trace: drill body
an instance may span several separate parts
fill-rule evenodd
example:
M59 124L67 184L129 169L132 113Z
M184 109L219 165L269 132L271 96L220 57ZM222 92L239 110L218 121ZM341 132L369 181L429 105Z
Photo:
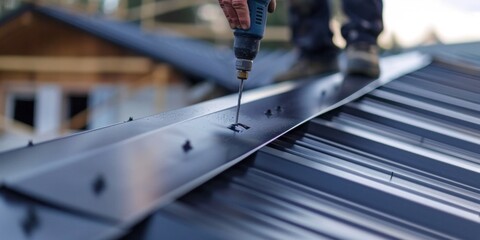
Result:
M245 129L249 129L244 125L239 123L239 114L243 89L243 83L248 77L248 75L252 68L253 62L259 50L260 45L260 41L263 37L265 29L267 17L267 11L270 0L247 0L251 21L249 30L237 29L234 32L234 51L236 59L236 63L237 77L240 81L239 91L235 123L231 127L234 131L238 131L236 126L240 126Z
M249 30L237 29L234 32L234 51L236 58L236 63L237 77L242 80L248 79L248 73L251 71L253 62L259 50L260 45L260 41L263 37L265 29L267 17L267 11L270 0L248 0L248 4L251 22Z

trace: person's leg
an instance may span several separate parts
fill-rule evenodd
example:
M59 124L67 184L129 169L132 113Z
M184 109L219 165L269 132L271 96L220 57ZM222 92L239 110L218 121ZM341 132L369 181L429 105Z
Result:
M332 40L333 34L329 26L330 14L328 0L290 0L289 14L289 24L292 31L292 41L296 47L300 49L302 55L305 55L311 57L322 57L327 53L337 50Z
M372 77L378 77L380 72L379 65L377 39L383 28L383 20L382 18L383 4L381 0L343 0L343 9L347 19L347 21L342 28L342 35L345 39L347 43L347 48L345 53L347 58L347 64L346 73L364 75Z
M377 45L377 39L383 28L383 17L382 19L383 4L381 0L343 0L343 10L347 18L347 22L342 27L342 35L347 42L347 45L358 43L367 43L373 45Z
M332 40L333 34L329 27L330 15L328 0L290 0L289 13L289 23L292 33L292 43L300 50L300 56L297 62L286 72L277 77L275 81L281 81L311 76L329 72L338 71L337 61L338 49L334 44Z

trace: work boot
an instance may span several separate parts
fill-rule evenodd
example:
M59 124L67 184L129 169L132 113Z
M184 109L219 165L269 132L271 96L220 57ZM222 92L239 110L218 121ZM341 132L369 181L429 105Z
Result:
M378 78L380 74L379 61L379 51L378 46L370 44L360 43L352 44L347 47L345 51L346 60L346 64L345 75L359 75L374 78Z
M292 67L288 70L275 77L274 80L275 82L279 82L310 77L324 74L337 72L339 69L338 65L337 56L327 59L316 59L301 57Z

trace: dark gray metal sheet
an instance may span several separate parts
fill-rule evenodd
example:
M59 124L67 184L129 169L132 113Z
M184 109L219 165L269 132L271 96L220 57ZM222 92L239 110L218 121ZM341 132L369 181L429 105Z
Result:
M393 92L398 92L405 96L409 96L410 98L414 98L420 100L424 102L431 102L442 107L454 109L458 111L465 112L475 116L480 116L480 104L466 100L461 99L458 97L451 97L441 93L429 90L419 88L415 85L406 84L402 82L398 82L382 89Z
M451 146L461 147L467 150L480 154L480 149L477 143L480 135L473 132L447 125L434 119L430 119L423 117L418 114L413 114L395 109L385 107L381 109L361 103L351 103L344 106L343 111L346 113L361 117L365 119L370 119L375 121L397 129L416 133L426 137L426 138L449 144Z
M236 134L227 128L233 121L235 108L226 108L217 112L168 126L81 154L73 155L60 162L46 165L45 167L6 178L4 183L7 187L50 203L84 212L124 224L130 225L151 212L155 208L171 201L219 173L287 131L315 116L348 102L401 75L425 66L429 58L414 53L387 59L382 62L384 68L381 78L376 81L358 78L348 78L344 80L339 73L318 81L307 81L286 92L243 104L240 121L252 128ZM58 142L54 142L58 148L67 147ZM187 140L192 149L183 148ZM272 114L265 114L270 109Z
M386 236L377 231L364 231L353 225L342 220L332 218L327 214L318 212L290 202L281 200L277 197L251 188L251 186L244 186L243 182L230 181L228 187L222 187L211 185L202 188L208 196L208 200L201 198L198 199L192 198L183 201L189 201L195 206L204 204L208 206L221 206L226 209L231 208L236 208L241 212L246 213L250 212L250 215L258 217L268 217L279 220L285 225L272 228L272 232L279 232L280 229L289 229L291 235L303 232L299 239L312 239L316 236L323 236L344 239L351 238L355 236L362 239L382 239ZM257 226L258 231L265 231L265 227ZM288 192L284 192L285 196L290 194ZM238 216L232 215L232 218L238 218ZM221 185L221 183L216 184Z
M0 17L0 25L27 11L32 11L49 17L119 45L163 62L167 62L187 73L209 80L235 91L238 85L235 79L234 56L232 49L220 49L209 43L165 33L148 34L144 32L137 26L95 17L77 14L55 7L26 4L8 15ZM217 105L212 109L212 102L172 112L164 113L148 118L102 129L79 134L65 138L55 140L69 146L68 148L58 148L56 144L36 144L28 150L0 153L0 185L5 177L10 176L53 162L60 162L70 156L84 153L124 139L148 132L172 123L203 115L207 112L217 111L225 108L218 106L227 104L233 106L234 101L215 101ZM245 89L254 88L270 84L273 77L295 61L294 52L279 51L270 53L260 52L257 58L255 66L251 74L251 79L245 85ZM154 121L160 117L163 121ZM36 158L31 158L32 154Z
M122 239L128 240L132 239L139 240L159 240L163 239L170 240L180 239L197 240L214 240L219 238L207 232L200 230L197 223L197 225L176 220L174 216L166 213L161 214L156 214L143 222L134 228L127 234ZM176 208L170 207L175 213L189 215L179 207ZM245 237L242 239L253 239L240 232L235 232L233 236L238 236ZM215 225L210 222L211 226L227 231L224 225ZM190 215L189 220L195 221L194 217ZM192 231L195 231L195 235L191 235ZM206 221L198 220L201 223ZM197 216L201 218L206 216Z
M421 195L428 195L443 201L449 201L461 208L469 208L474 211L479 208L480 200L480 192L469 191L453 184L448 179L440 178L430 173L402 164L391 159L379 157L357 149L310 134L302 135L297 133L295 134L288 134L271 144L273 147L287 152L300 154L309 159L339 168L363 174L370 177L375 177L381 179L385 179L385 174L389 180L393 171L396 179L401 178L403 183L408 187L417 186L420 190L416 192Z
M3 239L19 240L38 239L52 240L75 239L79 240L88 239L109 239L113 237L118 237L124 232L115 228L110 224L99 222L95 220L83 217L70 213L59 211L12 194L2 190L0 193L0 238Z
M403 164L450 179L475 188L480 188L480 165L468 161L443 154L427 149L421 147L421 146L403 142L360 129L316 119L309 126L310 130L317 135L333 141L337 141L358 149L370 152L382 157L393 159L397 162Z
M476 93L470 89L466 90L457 88L440 83L436 81L428 81L418 77L410 76L403 78L402 82L413 85L420 89L428 90L448 96L452 96L461 99L477 103L480 103L480 99ZM453 78L456 76L450 76Z
M98 129L92 130L42 143L36 143L32 146L28 147L26 142L24 148L14 150L0 153L0 186L6 178L20 174L24 174L47 165L54 164L61 164L72 156L86 154L136 136L157 130L157 129L181 122L191 120L198 117L216 112L220 109L225 109L235 107L237 97L236 94L212 100L177 110L161 113L157 115L151 116ZM247 103L278 94L288 92L304 82L302 81L292 83L285 83L275 86L270 86L245 92L242 99L243 103Z
M381 184L381 182L372 178L366 178L354 173L344 171L311 161L301 157L281 151L267 148L258 154L253 166L257 168L262 169L288 179L334 195L341 198L387 213L434 230L445 238L449 238L455 236L466 239L472 239L480 234L478 213L469 211L465 211L403 190L391 184Z
M172 219L200 228L188 230L189 236L195 236L199 230L207 231L222 238L228 238L235 233L244 238L280 238L274 234L280 232L290 237L309 238L372 239L378 237L388 239L476 239L480 236L480 207L479 162L480 137L478 130L461 120L463 116L475 116L474 112L462 111L464 104L450 104L451 97L460 99L458 88L429 88L439 84L433 80L448 77L468 88L470 79L456 79L457 65L447 65L441 75L437 70L439 64L435 62L425 68L395 80L357 100L325 114L283 135L250 157L152 215L163 216L167 213ZM404 91L404 80L410 81L419 72L429 73L433 81L424 81L423 91ZM374 97L378 91L393 92L399 98ZM449 115L431 110L449 108ZM412 104L404 99L427 103L430 107L420 104ZM161 225L148 224L151 229ZM440 94L436 89L449 90ZM315 235L300 235L306 231ZM166 234L158 233L156 237L160 238Z

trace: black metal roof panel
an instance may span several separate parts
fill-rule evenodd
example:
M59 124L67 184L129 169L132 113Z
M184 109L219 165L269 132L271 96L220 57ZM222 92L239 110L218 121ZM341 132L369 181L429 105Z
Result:
M59 209L50 205L42 204L38 202L10 192L0 190L0 231L2 239L71 239L76 239L80 240L87 239L106 239L117 238L124 234L124 231L117 228L112 223L104 222L88 216L70 212Z
M150 239L161 236L163 231L167 231L170 236L183 226L191 226L191 236L195 236L197 232L223 239L324 239L477 239L480 235L480 118L479 91L474 87L480 83L480 71L466 74L462 66L449 65L442 62L435 62L429 66L395 80L355 101L310 121L274 141L251 157L161 210L143 224L150 227L139 228L128 236ZM168 222L171 230L163 229L164 222ZM152 236L149 229L155 229L156 233Z
M2 191L18 196L20 201L30 201L59 210L65 214L78 215L109 224L126 232L125 239L275 239L279 238L322 239L476 239L480 234L480 163L480 119L478 101L480 75L474 66L437 60L423 69L419 68L428 64L423 57L415 54L397 57L397 61L382 60L382 77L378 80L333 75L318 81L299 81L272 87L270 92L261 92L243 105L244 115L242 122L253 127L237 134L226 127L233 121L235 96L223 98L231 103L216 107L218 100L199 108L192 107L159 117L147 118L5 153L0 155ZM69 146L79 146L77 150L63 150ZM197 188L175 201L178 197L197 186ZM243 158L270 142L248 158Z
M391 58L398 61L407 59L411 63L390 71L386 70L379 81L354 78L343 81L348 85L347 92L338 93L343 80L340 73L322 81L308 81L294 90L250 103L243 104L241 122L251 128L241 132L235 132L227 128L233 123L234 107L208 115L178 123L173 127L167 127L94 150L86 151L51 164L5 178L4 183L7 187L28 195L33 195L40 199L117 222L121 224L130 225L146 215L153 209L192 188L194 182L205 180L237 162L256 149L304 121L314 116L354 97L357 90L369 91L381 82L391 80L393 74L398 74L425 65L425 58L415 54ZM102 181L106 187L99 193L95 191L96 181ZM59 148L68 147L59 142L49 143ZM191 149L183 148L187 144ZM266 113L270 107L271 114ZM213 146L219 150L212 151ZM356 96L362 94L357 91Z

